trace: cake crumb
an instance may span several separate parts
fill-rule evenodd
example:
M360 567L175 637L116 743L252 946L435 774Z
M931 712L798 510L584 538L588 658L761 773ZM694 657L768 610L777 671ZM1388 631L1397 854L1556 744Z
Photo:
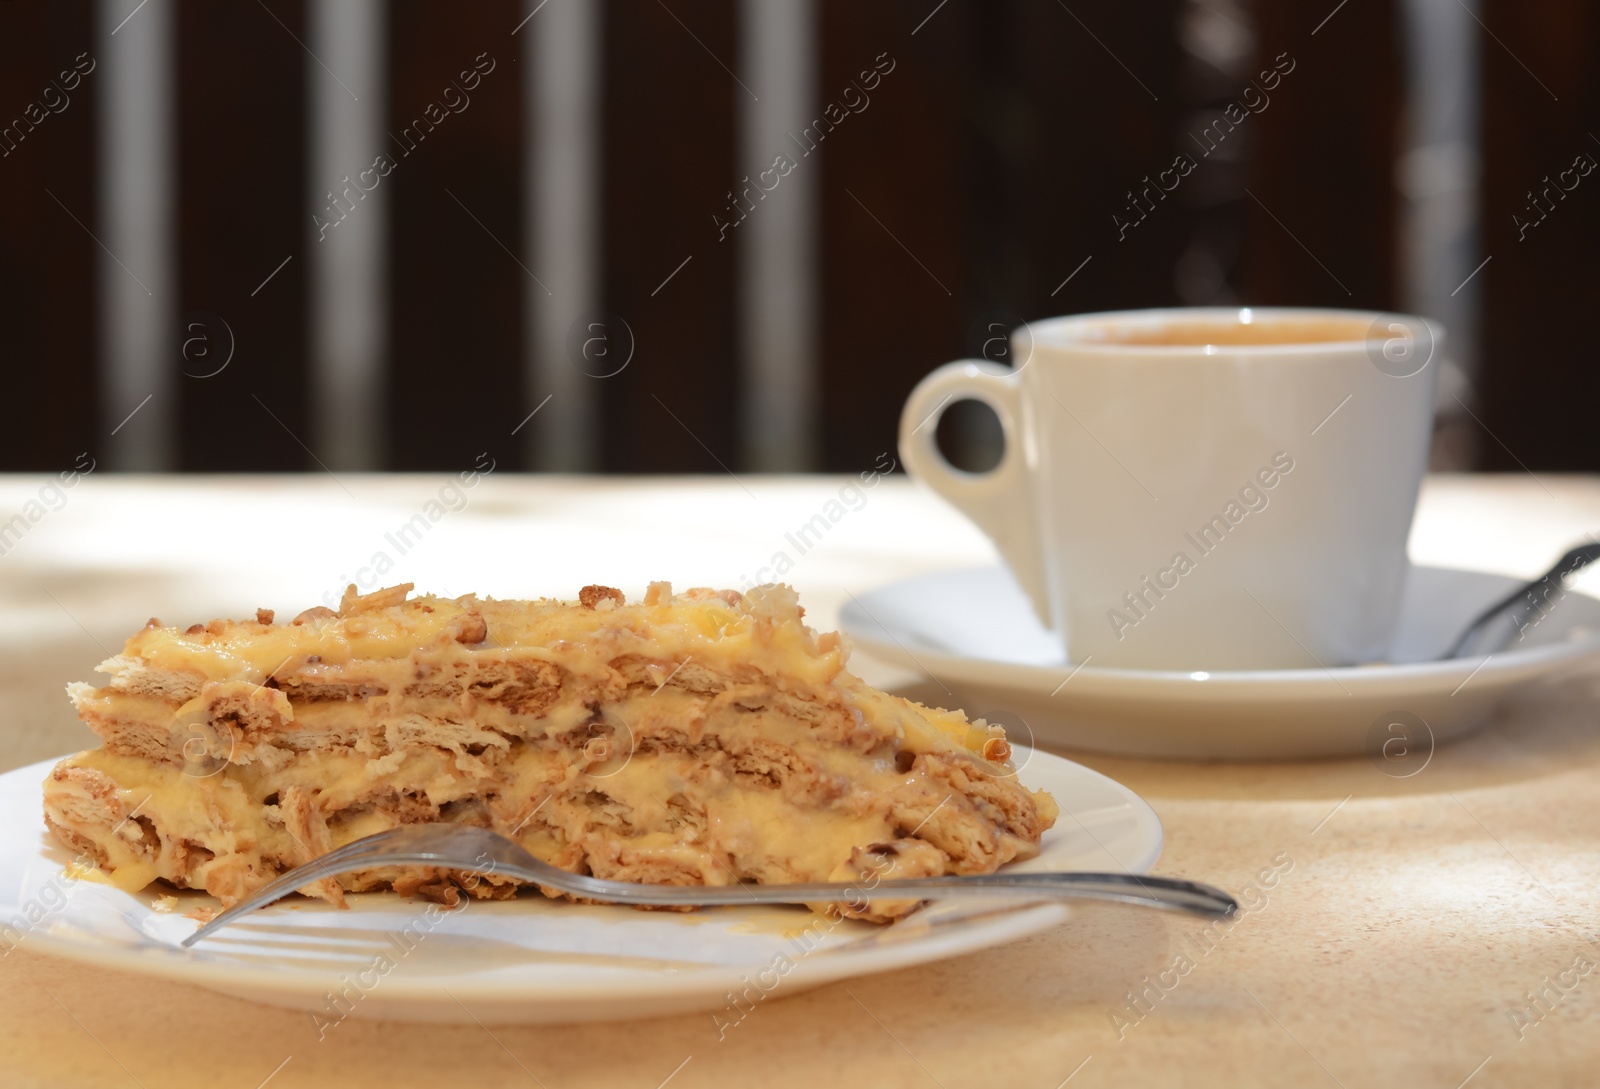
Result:
M597 585L587 585L580 590L579 597L580 604L585 608L592 610L599 608L602 601L608 600L613 603L606 608L612 608L625 604L624 594L618 589L610 587Z
M480 613L473 611L462 614L454 619L451 624L457 642L464 644L478 644L484 642L489 636L486 622Z

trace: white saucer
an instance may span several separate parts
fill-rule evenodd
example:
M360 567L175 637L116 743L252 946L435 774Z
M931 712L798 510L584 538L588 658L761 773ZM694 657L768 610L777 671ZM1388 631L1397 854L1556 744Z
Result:
M319 1034L337 1033L344 1016L433 1022L538 1023L616 1020L707 1010L737 1025L754 1005L832 981L924 963L1007 943L1058 924L1068 916L1066 904L987 901L935 904L889 926L832 921L799 908L751 907L676 913L558 902L527 893L512 901L471 901L457 912L387 893L349 896L350 911L303 899L281 901L186 951L177 944L199 925L182 913L217 901L199 893L181 893L175 911L156 911L161 885L133 895L64 873L72 855L43 831L41 785L54 760L0 775L0 909L0 950L16 946L108 968L191 982L229 995L313 1013ZM1018 747L1015 760L1022 783L1051 792L1063 811L1035 857L1016 870L1148 872L1162 852L1162 828L1152 809L1128 788L1071 760ZM742 1005L728 1006L728 992L741 996Z
M1517 642L1493 655L1433 662L1477 612L1518 585L1513 578L1481 572L1414 566L1408 580L1391 663L1341 668L1192 673L1111 669L1065 662L1059 643L1040 624L1010 574L998 567L952 571L911 579L861 595L843 608L840 625L859 648L933 677L968 714L1003 722L1014 737L1091 750L1176 758L1275 759L1368 753L1378 759L1414 753L1417 746L1464 734L1484 722L1505 694L1520 684L1568 669L1600 652L1600 600L1572 590ZM1413 715L1425 725L1403 729L1389 723Z

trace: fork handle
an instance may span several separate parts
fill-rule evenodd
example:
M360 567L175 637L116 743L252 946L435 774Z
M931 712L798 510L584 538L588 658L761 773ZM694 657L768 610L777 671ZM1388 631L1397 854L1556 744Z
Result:
M855 905L883 899L1097 899L1192 913L1211 918L1229 917L1239 909L1235 898L1215 886L1183 879L1126 873L1070 872L1034 873L1027 872L835 883L809 883L707 887L647 886L577 876L575 883L592 887L581 894L620 903L653 906L771 904L797 904L837 901Z

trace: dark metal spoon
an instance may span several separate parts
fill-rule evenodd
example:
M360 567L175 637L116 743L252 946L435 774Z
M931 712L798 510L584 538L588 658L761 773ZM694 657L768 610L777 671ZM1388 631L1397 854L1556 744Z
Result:
M1503 613L1509 616L1516 631L1524 633L1533 614L1541 614L1564 594L1564 583L1568 577L1600 558L1600 543L1591 542L1571 549L1544 575L1520 587L1481 612L1466 628L1439 660L1447 660L1463 656L1466 649L1487 627ZM1479 647L1480 651L1487 653L1500 649L1510 640L1506 635L1489 647Z

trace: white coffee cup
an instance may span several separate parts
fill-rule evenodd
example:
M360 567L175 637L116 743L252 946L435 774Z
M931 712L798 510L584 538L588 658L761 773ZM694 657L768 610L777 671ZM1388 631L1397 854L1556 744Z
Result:
M908 470L969 516L991 537L1044 624L1063 636L1068 661L1106 667L1188 671L1331 667L1386 658L1408 566L1406 543L1427 456L1442 328L1422 318L1374 312L1275 308L1193 308L1090 314L1031 323L1012 331L1014 371L981 361L952 362L932 372L914 389L902 413L899 446ZM950 403L970 398L989 404L1001 421L1006 446L997 467L985 474L960 471L943 459L934 438L939 416Z

